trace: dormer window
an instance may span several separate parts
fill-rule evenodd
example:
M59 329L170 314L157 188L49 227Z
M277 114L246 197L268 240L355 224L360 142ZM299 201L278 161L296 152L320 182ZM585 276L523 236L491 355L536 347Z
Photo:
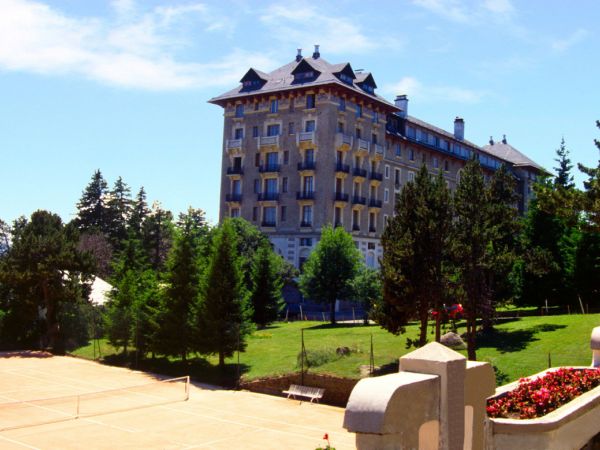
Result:
M305 72L302 72L294 74L294 80L297 81L304 81L309 80L315 77L315 72L313 71L309 71Z
M361 86L363 90L371 94L375 93L374 92L374 88L373 87L369 85L364 84Z
M348 84L352 85L353 81L353 79L349 76L347 74L341 73L340 76L340 80Z
M261 80L248 80L243 82L243 86L244 88L248 88L259 87L261 83Z

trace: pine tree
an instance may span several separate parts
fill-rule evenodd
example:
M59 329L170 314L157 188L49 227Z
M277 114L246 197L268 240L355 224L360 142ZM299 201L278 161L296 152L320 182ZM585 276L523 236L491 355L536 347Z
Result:
M132 212L132 203L129 186L123 180L119 176L108 196L107 202L109 226L108 234L113 245L116 250L119 251L123 243L127 238L127 228Z
M448 259L448 238L452 217L451 200L444 180L441 174L432 180L426 166L423 166L414 181L407 184L399 195L395 208L395 215L388 223L382 236L383 258L381 263L383 282L383 302L375 305L374 316L377 322L389 331L396 334L402 332L409 318L418 316L420 323L419 345L425 345L429 311L440 307L442 300L446 295L447 285L445 269ZM439 340L439 330L435 337Z
M35 211L29 221L23 219L16 221L12 231L12 244L8 252L0 261L0 283L11 290L14 302L12 312L17 323L25 325L25 329L15 330L14 339L33 344L29 337L41 336L42 346L51 348L58 353L64 351L65 337L59 324L59 314L63 304L76 302L87 298L86 285L90 280L93 265L89 256L78 251L77 244L79 237L76 229L72 226L64 226L59 216L46 211ZM39 315L38 308L45 312L41 330L32 329L35 325Z
M566 189L574 188L573 178L571 171L573 166L569 157L569 152L566 147L564 137L561 140L560 147L556 151L557 158L555 160L559 166L554 168L556 175L554 182L554 186Z
M463 169L454 196L455 217L453 225L452 247L454 263L457 273L458 284L462 292L464 300L463 304L466 320L468 355L469 360L476 360L476 319L481 313L482 305L491 305L491 293L486 281L486 250L489 243L489 236L486 206L486 197L483 173L478 160L470 160Z
M589 177L584 183L585 192L584 193L583 199L585 214L585 221L587 228L595 232L600 232L600 158L597 167L588 167L582 164L578 165L579 170ZM594 142L599 151L600 149L600 140L596 139ZM597 128L600 128L600 121L596 121Z
M265 245L258 249L252 261L252 272L251 270L252 281L251 304L253 308L253 321L260 328L264 328L269 324L276 320L284 305L282 294L283 283L279 269L281 257L275 254L270 247Z
M253 289L252 270L253 259L257 251L264 246L270 246L271 244L267 236L256 227L246 220L242 218L232 218L230 222L235 231L237 238L237 250L238 254L241 258L241 265L245 285L247 290L251 291Z
M340 227L334 228L327 226L322 229L321 238L319 242L304 264L303 271L300 277L300 289L304 296L321 303L329 305L330 309L330 322L335 325L335 306L336 300L349 299L352 295L352 281L358 273L362 259L361 254L354 244L351 235Z
M150 211L147 204L145 191L143 187L141 187L133 203L131 213L129 220L129 229L133 231L134 235L141 240L143 236L143 226L145 221L148 216Z
M211 257L202 281L201 304L197 311L198 330L197 349L202 353L219 354L219 365L223 370L226 357L231 357L236 350L244 351L245 347L245 337L251 332L251 309L248 304L247 293L241 271L241 261L236 249L237 243L236 235L230 220L226 220L217 231L213 240Z
M161 327L160 332L160 352L166 355L179 356L185 361L188 353L193 347L193 324L192 313L199 294L201 270L200 252L208 231L203 212L189 208L187 214L180 214L176 230L174 242L167 259L165 278L166 287L163 297L160 318Z
M171 212L162 208L159 202L154 202L151 210L143 224L143 245L152 268L157 271L164 271L167 255L172 244L173 234L173 216Z
M77 205L78 212L74 222L80 231L85 232L93 232L108 233L110 229L110 215L108 207L106 203L108 191L108 186L100 170L96 170L93 175L91 180L84 190L81 198Z

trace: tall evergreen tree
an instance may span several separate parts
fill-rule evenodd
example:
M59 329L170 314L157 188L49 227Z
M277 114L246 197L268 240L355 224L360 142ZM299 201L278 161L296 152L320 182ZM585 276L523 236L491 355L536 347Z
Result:
M587 175L588 179L584 181L584 194L583 199L585 214L585 219L587 228L595 232L600 232L600 158L597 167L589 167L582 164L578 165L579 170ZM600 149L600 140L596 139L594 142L599 151ZM600 128L600 121L596 121L597 128Z
M246 220L242 218L232 218L230 222L235 231L237 238L237 243L236 247L238 253L241 258L242 271L245 285L247 290L251 291L253 289L252 270L252 266L255 255L259 249L265 246L270 246L271 244L267 236L256 227Z
M257 324L259 328L264 328L269 324L275 321L284 305L282 294L282 290L283 284L279 267L283 262L279 256L275 254L269 246L264 245L258 249L252 261L252 289L250 298L253 309L253 321Z
M173 234L173 216L171 212L163 209L159 202L154 202L151 210L143 224L143 245L148 257L151 267L158 272L164 270L168 253L172 244Z
M26 334L41 336L42 347L49 347L58 352L63 352L66 336L62 332L59 321L60 308L65 303L87 299L86 282L90 281L92 266L89 256L78 251L77 247L78 237L77 230L71 226L64 226L60 217L49 212L40 210L33 213L30 220L16 221L12 233L12 245L6 256L0 259L0 283L12 290L12 304L10 308L15 315L15 322L24 325L26 329L14 330L17 339ZM38 318L38 308L44 312L44 319L41 330L32 330Z
M164 280L166 285L163 297L160 319L161 326L160 333L160 352L167 355L179 356L186 361L187 354L193 347L193 322L192 313L199 294L201 270L200 251L205 242L208 229L202 211L189 208L187 214L181 214L176 227L174 243L168 255Z
M429 309L438 309L446 295L447 283L445 269L448 259L448 238L452 218L451 199L442 174L432 180L425 164L419 172L414 182L409 182L399 195L396 204L394 217L389 220L382 237L382 244L384 252L381 263L383 280L383 302L375 306L374 317L378 323L392 333L402 332L409 318L416 316L420 322L419 346L426 344ZM435 337L439 340L439 329Z
M143 236L143 225L150 212L147 204L146 195L143 185L138 192L134 201L133 201L131 213L129 220L129 229L132 230L136 237L141 240Z
M243 351L246 345L245 338L251 331L251 308L248 303L248 297L241 271L241 261L236 249L237 243L236 235L230 220L226 220L217 231L213 240L211 257L206 271L202 281L201 302L197 312L198 324L198 330L197 349L202 353L219 354L219 367L224 368L225 358L231 356L237 350Z
M80 200L77 204L77 215L74 222L80 231L85 232L95 232L108 233L110 229L110 215L107 203L108 185L100 170L96 170L93 175L91 180L84 190Z
M463 304L466 320L468 355L469 360L476 360L476 319L481 314L482 305L489 305L491 293L486 281L485 265L486 261L486 251L489 241L488 225L486 207L486 195L482 170L478 160L471 160L463 167L454 198L455 216L453 227L452 249L454 262L457 273L459 286L463 294Z
M563 136L559 147L556 151L557 158L555 160L559 166L554 168L556 175L553 185L566 189L574 188L573 178L571 171L573 166L569 157L569 152L566 147L564 138Z
M118 251L127 238L127 227L131 217L132 211L132 203L129 186L119 176L108 196L107 202L109 227L108 233L115 249Z
M328 304L330 308L330 322L335 325L335 306L336 300L349 299L352 295L352 281L358 273L362 258L351 237L342 227L333 228L329 225L322 229L321 239L305 263L300 278L300 291L307 297L321 303Z

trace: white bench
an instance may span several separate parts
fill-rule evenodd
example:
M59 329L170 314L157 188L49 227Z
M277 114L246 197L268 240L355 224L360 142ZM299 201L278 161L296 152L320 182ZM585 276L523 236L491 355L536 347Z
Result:
M310 398L311 404L315 400L318 402L323 396L325 389L321 388L304 386L301 385L291 384L288 390L283 391L284 394L287 394L287 398L293 397L295 400L297 396L302 397Z

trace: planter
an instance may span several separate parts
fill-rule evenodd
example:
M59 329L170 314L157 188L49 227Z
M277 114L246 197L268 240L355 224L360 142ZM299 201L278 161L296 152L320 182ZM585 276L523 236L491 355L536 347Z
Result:
M600 431L600 386L581 395L555 410L542 417L527 419L487 418L487 449L507 450L524 449L553 449L560 450L581 448ZM515 388L519 384L515 382L497 389L496 395L500 395ZM531 378L542 376L554 368L540 373Z

